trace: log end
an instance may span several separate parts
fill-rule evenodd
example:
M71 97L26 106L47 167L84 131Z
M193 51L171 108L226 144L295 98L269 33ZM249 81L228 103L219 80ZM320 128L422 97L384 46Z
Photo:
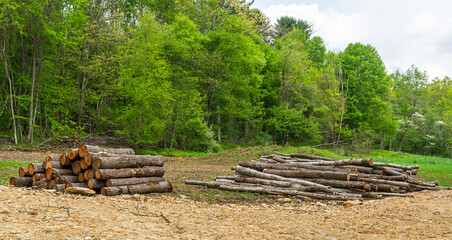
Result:
M30 163L28 166L28 170L29 174L33 175L34 173L34 165Z
M10 185L14 185L15 187L16 183L16 178L15 177L11 177L10 180Z
M53 171L53 169L52 168L48 168L45 172L45 179L50 180L52 179Z
M81 145L80 147L79 145L78 152L80 157L82 157L86 156L87 152L87 148L86 145Z

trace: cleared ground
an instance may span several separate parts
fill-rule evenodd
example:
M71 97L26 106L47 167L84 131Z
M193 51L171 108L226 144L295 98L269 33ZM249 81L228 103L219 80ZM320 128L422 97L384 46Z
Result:
M387 198L379 200L366 200L362 205L348 206L341 202L312 201L308 199L302 200L280 196L265 196L248 193L237 193L207 189L195 186L185 186L182 181L186 179L208 180L217 175L233 175L230 167L237 164L238 160L248 160L266 152L259 148L231 150L214 156L197 158L169 158L165 165L167 171L166 178L173 183L175 189L173 193L136 196L127 195L114 197L106 197L99 195L88 197L56 193L44 190L38 191L0 186L0 239L202 239L349 239L452 239L452 191L429 191L410 194L409 198ZM0 161L13 161L10 156L20 162L39 161L46 153L8 152L0 152ZM2 174L14 173L14 169L3 170Z

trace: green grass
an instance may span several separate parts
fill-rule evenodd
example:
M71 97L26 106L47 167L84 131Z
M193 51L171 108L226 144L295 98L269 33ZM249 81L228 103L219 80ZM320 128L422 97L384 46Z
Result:
M18 176L18 168L21 167L25 167L29 165L29 163L22 162L6 161L0 161L0 185L8 185L9 183L9 178L14 176Z

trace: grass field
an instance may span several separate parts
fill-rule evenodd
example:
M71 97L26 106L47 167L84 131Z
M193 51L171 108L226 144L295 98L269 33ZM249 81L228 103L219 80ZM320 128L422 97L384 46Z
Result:
M301 152L310 154L335 158L349 158L338 154L334 151L326 150L321 150L304 147L291 147L270 146L266 147L235 148L214 154L210 154L193 152L173 151L169 152L161 151L149 152L151 151L137 151L142 154L159 154L168 156L165 165L165 178L173 184L174 188L174 192L168 195L184 195L192 199L210 202L215 202L219 203L224 202L241 202L245 200L248 202L265 202L274 201L279 197L248 193L239 193L209 189L203 187L187 185L183 184L185 180L196 180L209 181L214 180L216 176L223 175L228 175L233 176L234 172L231 167L236 166L239 161L244 161L257 160L260 156L265 155L272 154L276 151L287 153L292 153ZM371 154L354 155L353 158L372 158L377 162L388 162L405 165L419 165L420 167L416 178L420 180L438 180L441 186L452 186L452 159L408 154L384 151ZM15 157L8 158L13 154L9 152L0 156L0 184L7 185L11 176L17 176L17 168L21 166L27 166L29 162L39 162L46 154L32 155L26 152L14 152ZM20 161L14 161L19 158L23 160Z

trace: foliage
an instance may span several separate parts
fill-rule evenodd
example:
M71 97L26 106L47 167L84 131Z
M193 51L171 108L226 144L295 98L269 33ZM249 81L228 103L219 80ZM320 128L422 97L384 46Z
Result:
M253 3L241 0L223 1L218 0L198 1L153 1L57 0L53 1L19 0L15 1L0 1L0 131L11 137L17 145L22 144L33 146L50 138L73 137L79 138L87 134L112 130L136 147L191 150L207 152L219 151L222 146L244 146L280 144L287 145L332 145L350 154L354 152L369 153L372 149L406 151L415 153L448 156L452 155L452 81L447 77L429 82L427 74L414 66L405 71L388 74L376 48L362 43L351 43L344 51L336 53L327 50L322 38L314 35L313 26L304 20L283 15L272 28L268 17L258 9L252 8Z

